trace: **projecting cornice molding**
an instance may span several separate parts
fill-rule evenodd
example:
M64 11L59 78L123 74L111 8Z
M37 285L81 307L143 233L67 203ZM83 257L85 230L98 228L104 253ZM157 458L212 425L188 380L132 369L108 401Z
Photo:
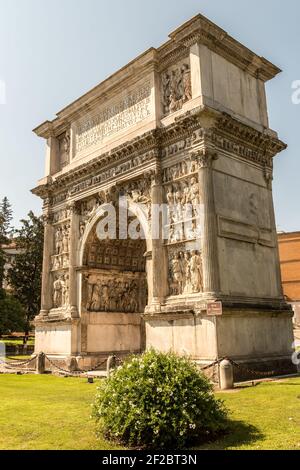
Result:
M230 36L222 29L201 15L197 15L170 34L170 40L157 49L151 48L145 52L59 112L54 120L44 122L33 130L40 137L47 139L52 136L60 136L73 122L94 111L99 106L145 77L150 73L156 71L161 71L180 59L190 56L190 48L193 44L200 43L251 75L265 82L275 77L281 70L266 59L259 56Z
M57 193L65 192L61 202L58 195L56 203L62 202L68 196L75 196L94 186L101 184L107 184L115 179L126 175L131 178L134 171L142 173L156 168L164 158L170 157L185 151L191 151L195 148L203 147L214 153L223 151L237 156L262 167L272 169L272 158L287 147L284 143L267 133L263 133L243 124L226 114L216 113L207 108L199 108L188 113L166 128L155 129L120 146L66 173L55 178L49 177L46 182L31 191L45 200ZM210 127L204 127L211 121L214 114L214 125Z
M282 70L264 58L259 56L230 36L227 32L203 16L199 14L170 34L171 40L188 48L192 45L198 42L205 45L210 49L228 60L240 68L246 71L253 76L262 80L267 81L275 77ZM163 45L161 53L163 55Z

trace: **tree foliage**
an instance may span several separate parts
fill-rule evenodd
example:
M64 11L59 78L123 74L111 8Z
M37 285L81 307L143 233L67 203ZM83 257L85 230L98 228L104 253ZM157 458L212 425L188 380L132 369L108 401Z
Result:
M31 321L37 314L40 308L41 282L42 267L44 230L42 217L36 217L32 211L28 214L28 219L21 220L22 225L20 229L16 230L16 247L19 252L16 256L13 265L8 272L8 281L13 290L15 296L23 307L26 317L26 331L29 331Z
M23 331L26 327L26 320L23 308L22 307L18 300L11 295L7 294L2 290L0 294L0 336L18 331Z
M13 212L12 209L11 205L7 197L4 197L0 204L0 244L7 243L8 243L10 238L14 231L12 227Z

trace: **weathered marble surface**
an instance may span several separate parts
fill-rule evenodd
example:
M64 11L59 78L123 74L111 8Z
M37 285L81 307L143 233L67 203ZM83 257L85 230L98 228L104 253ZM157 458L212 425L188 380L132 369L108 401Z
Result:
M264 83L281 72L276 66L254 54L200 14L173 32L169 41L157 49L151 49L59 113L53 122L47 121L34 131L47 141L46 173L33 192L44 200L45 235L42 302L41 311L36 320L37 350L62 357L76 357L82 366L89 367L106 354L113 352L125 354L152 346L162 350L172 349L200 361L208 361L225 355L247 361L271 358L286 361L291 354L292 336L291 315L282 294L272 193L273 157L286 147L269 127ZM119 217L114 229L117 240L98 240L99 223L104 223L103 207L114 209ZM141 233L140 238L128 240L121 229L122 204L126 204L130 213L128 226ZM224 316L216 320L207 316L207 301L223 301ZM169 205L160 217L158 236L153 236L156 207L162 204Z

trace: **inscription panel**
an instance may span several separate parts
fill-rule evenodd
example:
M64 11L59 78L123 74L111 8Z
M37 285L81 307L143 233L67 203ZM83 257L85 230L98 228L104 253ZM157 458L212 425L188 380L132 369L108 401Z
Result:
M151 112L151 85L149 81L125 97L105 108L96 114L92 115L75 125L75 155L92 146L100 144L106 139L116 134L121 131L133 126L150 116Z

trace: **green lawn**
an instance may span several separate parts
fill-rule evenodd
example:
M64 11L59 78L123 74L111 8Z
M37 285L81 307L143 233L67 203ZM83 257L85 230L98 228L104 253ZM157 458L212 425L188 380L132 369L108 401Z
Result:
M23 339L21 338L19 339L0 339L0 342L5 343L8 347L8 345L11 346L23 345ZM30 338L27 343L27 345L34 345L34 339L32 338Z
M103 440L96 441L93 421L89 419L90 410L97 384L88 384L86 379L60 378L52 376L18 375L0 375L1 410L0 417L0 449L83 449L118 449L116 445ZM224 399L231 412L232 426L232 433L216 443L200 447L204 449L300 449L300 379L296 378L279 382L262 384L255 387L245 388L229 393L219 393L218 396Z

